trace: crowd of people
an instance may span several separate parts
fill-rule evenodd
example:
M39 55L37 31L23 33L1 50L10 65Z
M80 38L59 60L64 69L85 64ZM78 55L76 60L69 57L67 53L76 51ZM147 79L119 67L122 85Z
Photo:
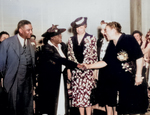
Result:
M8 33L3 30L0 34L0 93L0 114L5 115L76 115L71 112L71 108L77 108L80 115L94 115L92 111L92 106L97 105L105 110L107 115L123 115L130 114L138 115L146 113L149 105L148 98L148 89L150 86L150 66L149 68L150 60L150 30L145 37L140 31L136 30L130 35L121 32L121 25L117 22L105 22L103 19L100 23L100 32L98 40L93 35L86 33L87 23L87 17L80 17L71 22L73 36L69 38L67 45L63 42L61 33L65 32L66 28L59 28L54 24L41 35L43 38L42 43L43 44L37 47L36 37L32 31L33 28L31 22L27 20L23 20L19 21L15 35L10 37Z

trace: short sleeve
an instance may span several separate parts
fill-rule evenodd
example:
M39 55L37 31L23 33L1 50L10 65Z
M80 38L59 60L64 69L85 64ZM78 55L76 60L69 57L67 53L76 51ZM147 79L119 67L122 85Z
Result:
M127 39L127 44L126 44L129 52L129 56L133 59L135 60L140 58L144 56L139 44L138 43L134 37L130 35L127 35L126 41Z
M116 60L116 53L115 53L116 51L115 51L115 46L113 45L113 41L111 40L109 43L105 53L106 52L104 58L103 58L103 61L105 61L107 64L109 64L114 62L115 63L115 61L114 60ZM113 60L113 61L112 61Z

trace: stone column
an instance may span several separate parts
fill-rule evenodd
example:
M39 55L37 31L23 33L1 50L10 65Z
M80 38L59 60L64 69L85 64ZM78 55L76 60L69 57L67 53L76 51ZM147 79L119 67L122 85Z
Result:
M135 30L143 31L142 30L142 19L141 15L142 17L141 10L141 0L130 0L130 21L131 19L130 23L131 29L131 33Z

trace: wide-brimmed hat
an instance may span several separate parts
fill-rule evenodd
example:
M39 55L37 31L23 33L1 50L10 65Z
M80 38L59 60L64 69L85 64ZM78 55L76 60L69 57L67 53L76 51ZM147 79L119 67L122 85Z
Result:
M51 26L43 35L42 33L42 37L52 37L60 34L65 31L67 30L64 28L57 28L58 25L56 25L52 24L52 28Z
M71 23L71 26L76 28L80 26L88 24L87 23L87 17L80 17L78 18L74 21Z

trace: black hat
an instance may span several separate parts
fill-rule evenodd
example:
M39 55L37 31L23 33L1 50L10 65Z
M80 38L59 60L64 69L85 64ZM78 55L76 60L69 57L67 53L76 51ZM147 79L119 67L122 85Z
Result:
M52 27L47 30L43 35L42 33L42 37L52 37L60 34L65 31L67 30L63 28L57 28L58 25L53 25L52 23Z
M88 24L87 23L87 17L80 17L78 18L74 21L71 23L71 26L76 28L80 26Z

